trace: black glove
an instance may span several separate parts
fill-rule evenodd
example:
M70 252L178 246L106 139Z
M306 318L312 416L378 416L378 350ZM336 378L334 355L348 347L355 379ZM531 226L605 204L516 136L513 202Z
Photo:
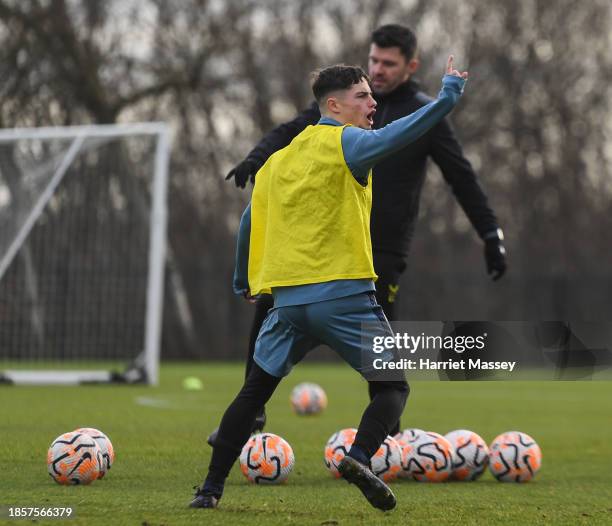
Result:
M247 158L232 169L226 176L225 180L230 180L233 176L236 187L244 188L249 180L254 183L255 179L255 175L259 168L258 164L251 159Z
M497 230L499 234L492 238L485 239L485 246L484 251L487 269L487 271L494 281L500 279L504 274L507 268L506 261L506 251L503 242L503 234L500 229Z

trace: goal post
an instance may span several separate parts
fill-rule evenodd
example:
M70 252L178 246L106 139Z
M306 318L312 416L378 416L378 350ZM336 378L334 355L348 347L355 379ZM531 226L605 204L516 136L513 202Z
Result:
M10 129L0 130L0 382L23 383L143 382L158 384L166 244L168 170L170 149L170 130L165 123L130 124Z

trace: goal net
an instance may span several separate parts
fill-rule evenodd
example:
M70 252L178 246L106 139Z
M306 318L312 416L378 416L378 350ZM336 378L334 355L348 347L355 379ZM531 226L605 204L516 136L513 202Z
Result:
M169 130L162 122L125 125L110 125L0 130L0 382L16 383L157 382L160 344L166 226L166 195L169 152Z

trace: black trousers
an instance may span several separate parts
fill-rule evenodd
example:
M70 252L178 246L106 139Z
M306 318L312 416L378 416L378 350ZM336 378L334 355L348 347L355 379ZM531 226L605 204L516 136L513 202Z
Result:
M223 484L240 453L243 446L248 440L256 417L273 394L282 379L268 374L254 362L243 386L222 417L209 468L207 481L216 484ZM359 426L354 445L359 447L370 459L398 420L404 408L409 392L409 387L405 380L371 382L377 384L376 394L364 412Z
M373 252L375 271L379 277L376 283L376 299L389 321L397 321L397 311L396 307L399 291L399 284L400 278L406 267L405 259L400 255L384 252ZM255 344L260 330L269 310L273 307L273 299L271 295L264 295L256 302L254 318L251 327L245 377L247 377L254 363ZM370 382L368 386L370 400L374 399L378 391L380 382ZM400 431L401 424L399 419L389 432L392 436ZM260 412L264 411L263 405Z
M406 267L405 259L401 256L392 253L382 252L373 252L374 267L378 277L376 284L376 298L378 303L383 309L383 311L389 321L397 321L398 317L397 310L400 278Z

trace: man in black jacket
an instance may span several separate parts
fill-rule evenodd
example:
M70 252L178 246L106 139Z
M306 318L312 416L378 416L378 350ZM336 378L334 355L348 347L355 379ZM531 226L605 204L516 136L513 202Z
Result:
M419 139L379 164L373 170L373 198L371 218L371 233L375 271L378 275L376 297L390 321L396 320L396 305L400 277L406 266L406 261L418 213L420 195L425 178L427 157L431 157L441 170L446 181L483 242L487 271L494 281L499 279L506 270L505 252L502 232L472 169L447 121L442 121ZM418 89L417 85L411 78L419 66L416 37L409 28L398 25L385 25L375 30L372 35L368 66L372 90L378 104L373 128L377 129L420 108L432 100ZM289 144L293 138L307 126L316 124L320 118L317 103L313 104L293 120L279 126L266 135L241 163L229 172L227 179L234 178L236 186L244 188L248 181L254 182L255 174L271 154ZM271 296L257 300L256 312L250 335L247 375L250 369L257 335L268 310L273 306ZM265 413L257 421L258 428L264 427ZM399 423L393 433L399 431Z

